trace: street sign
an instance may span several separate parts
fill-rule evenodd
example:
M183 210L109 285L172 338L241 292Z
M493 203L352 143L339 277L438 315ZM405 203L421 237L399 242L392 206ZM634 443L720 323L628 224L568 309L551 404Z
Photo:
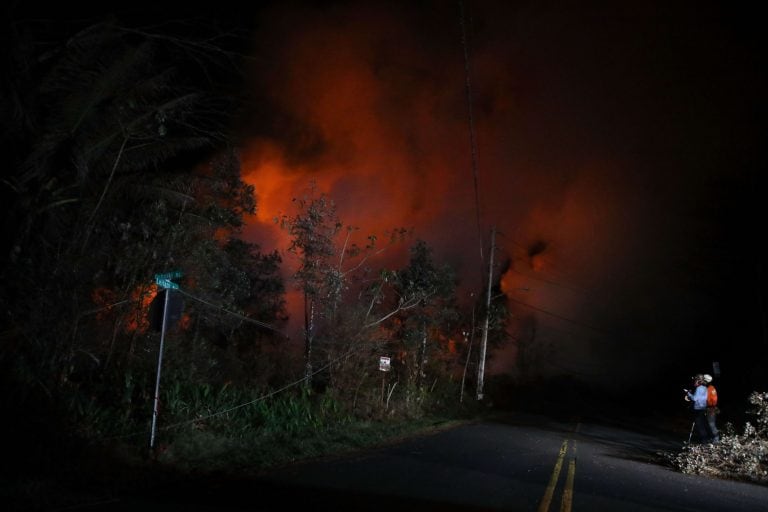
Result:
M156 284L161 287L168 289L179 289L179 285L173 282L168 279L162 278L156 278Z
M391 363L390 357L382 356L381 358L380 356L379 366L379 370L382 371L387 372L385 371L390 371L391 367L390 363Z
M166 273L156 274L155 275L155 279L157 280L161 279L165 279L169 280L179 278L183 275L182 271L174 271Z
M182 271L174 271L166 273L155 274L155 280L157 285L164 288L169 289L179 289L179 285L171 281L175 279L182 277L183 274Z

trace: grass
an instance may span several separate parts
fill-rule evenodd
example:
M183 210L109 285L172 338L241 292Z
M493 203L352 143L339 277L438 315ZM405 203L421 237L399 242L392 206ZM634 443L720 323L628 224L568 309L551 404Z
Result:
M341 455L449 427L464 420L457 418L431 416L403 421L355 421L297 432L275 432L267 434L258 434L238 439L224 438L208 432L187 432L177 437L174 442L158 456L158 463L185 472L206 472L213 471L229 473L258 472L274 467L314 458Z

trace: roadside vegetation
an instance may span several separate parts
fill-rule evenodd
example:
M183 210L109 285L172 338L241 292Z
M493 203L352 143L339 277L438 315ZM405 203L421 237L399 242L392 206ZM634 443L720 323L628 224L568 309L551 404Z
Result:
M256 188L242 180L237 135L245 87L237 42L230 47L217 28L169 24L161 34L107 20L79 26L16 23L7 28L10 62L3 84L3 137L10 148L0 194L5 207L2 242L0 366L2 430L8 445L0 464L0 495L12 506L80 504L103 492L192 472L251 470L371 445L474 416L480 407L471 396L477 367L477 319L489 313L488 346L504 342L506 314L498 289L491 309L481 302L459 305L455 271L433 257L431 246L401 228L371 235L337 217L333 200L308 182L306 195L295 199L295 211L278 220L289 241L283 248L290 262L243 237L243 227L258 208ZM302 300L303 336L298 341L286 335L288 292ZM376 257L395 248L407 256L400 267L385 267ZM157 282L164 273L180 289L168 292Z

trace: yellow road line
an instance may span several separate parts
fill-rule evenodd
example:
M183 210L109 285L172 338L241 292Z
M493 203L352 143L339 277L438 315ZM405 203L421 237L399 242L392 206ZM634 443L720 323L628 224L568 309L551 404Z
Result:
M573 497L573 489L575 477L577 453L577 444L575 440L572 441L572 453L567 476L565 486L561 500L561 505L560 512L571 512ZM574 430L574 433L578 433L582 424L578 422Z
M538 512L548 512L556 484L557 483L562 466L563 460L567 450L568 440L565 440L562 445L559 452L558 458L555 465L549 482L544 495L538 509Z
M560 474L568 446L568 439L566 439L561 446L552 474L542 499L538 508L538 512L548 512ZM567 475L565 485L561 499L560 512L571 512L573 499L573 491L576 467L576 454L577 448L576 441L572 439L572 456L569 462ZM578 421L573 430L574 433L578 433L582 424Z
M575 476L575 469L576 463L575 458L569 461L569 466L565 488L563 491L560 512L571 512L573 495L573 484ZM575 445L574 450L575 452Z

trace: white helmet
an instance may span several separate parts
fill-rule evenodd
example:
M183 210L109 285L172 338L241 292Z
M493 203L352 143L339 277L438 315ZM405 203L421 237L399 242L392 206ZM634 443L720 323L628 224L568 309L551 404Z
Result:
M711 375L707 374L703 374L702 378L705 383L711 383L713 379Z

